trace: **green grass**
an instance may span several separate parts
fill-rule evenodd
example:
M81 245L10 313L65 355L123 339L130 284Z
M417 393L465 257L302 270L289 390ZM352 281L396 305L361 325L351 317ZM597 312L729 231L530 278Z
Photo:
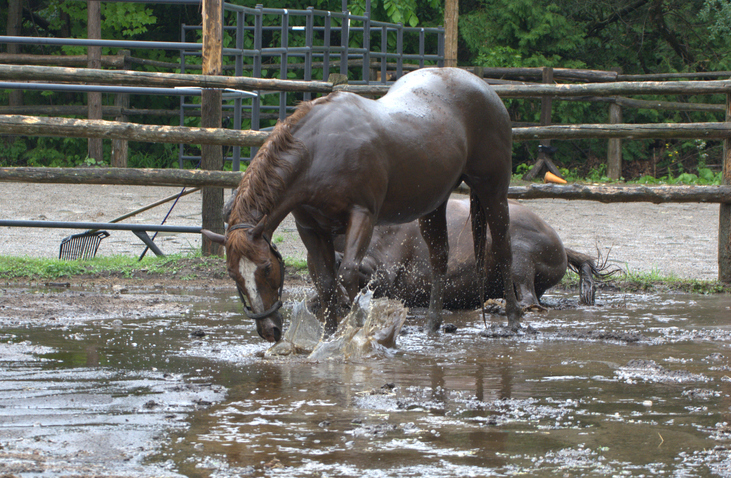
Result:
M124 277L131 277L138 273L143 272L147 274L161 274L183 280L193 280L206 276L206 270L213 269L225 275L225 264L223 258L217 257L202 257L200 253L194 254L176 254L163 257L147 256L141 261L132 256L112 256L98 257L86 260L66 260L42 258L7 256L0 256L0 279L13 280L54 280L83 275L118 275ZM307 270L307 264L305 260L285 258L285 265L299 272ZM191 262L195 262L194 271L190 270Z
M113 273L128 277L136 272L143 271L155 273L173 273L181 259L201 257L198 255L187 255L177 254L163 257L147 256L141 261L131 256L115 256L99 257L87 260L75 260L71 261L56 259L7 256L0 256L0 278L9 279L27 278L32 279L60 279L79 275Z
M182 280L193 280L212 276L212 270L220 277L226 277L225 264L221 257L204 257L198 254L179 254L162 257L149 256L140 261L134 256L115 256L99 257L88 260L70 261L55 259L7 256L0 256L0 280L44 280L51 281L85 275L115 275L128 278L140 273L150 274L158 274ZM715 281L698 280L681 278L655 270L647 272L629 270L624 274L612 276L605 283L628 292L671 290L702 294L723 293L731 293L731 286ZM568 270L559 287L571 289L579 288L578 274ZM307 264L305 260L285 257L286 266L298 272L307 272Z
M604 283L628 292L665 291L675 291L702 294L731 293L731 286L718 281L681 278L671 273L669 274L655 269L650 271L630 271L610 277ZM579 287L579 275L569 270L563 278L559 285L564 288L573 289Z

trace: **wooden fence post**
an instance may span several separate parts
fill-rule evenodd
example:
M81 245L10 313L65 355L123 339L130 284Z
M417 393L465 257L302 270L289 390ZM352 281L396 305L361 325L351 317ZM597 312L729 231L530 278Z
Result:
M203 0L203 33L202 74L207 75L220 75L222 71L223 11L222 0ZM204 187L202 191L202 228L220 233L224 232L222 215L223 201L223 188ZM205 128L221 128L222 120L222 94L221 89L203 88L201 99L201 126ZM223 160L222 147L218 145L201 145L201 170L219 171L223 169ZM203 235L202 240L202 255L207 256L224 254L223 246L213 242Z
M126 168L127 166L128 152L128 141L120 139L112 139L112 154L111 167ZM130 101L129 94L125 93L118 93L115 97L115 105L121 108L122 110L129 109ZM118 55L124 58L123 62L122 70L126 70L130 69L130 65L126 58L132 53L128 50L120 50ZM115 117L115 121L120 122L127 122L128 118L125 114Z
M444 67L457 67L458 45L458 32L459 0L446 0L444 12L445 43L444 62Z
M720 282L731 283L731 203L720 203L719 208L718 259L718 278ZM726 137L723 143L723 161L722 184L727 185L731 185L731 138ZM726 94L726 111L725 120L731 123L731 93Z
M101 25L100 0L88 0L87 3L87 33L88 39L101 39ZM99 92L89 92L87 95L88 119L102 119L102 94ZM93 159L98 163L103 160L103 143L101 138L90 138L88 141L88 157ZM87 47L87 67L93 69L101 69L101 47Z
M8 36L22 36L22 4L21 0L9 0L8 4L7 19L7 27L6 31ZM9 91L9 106L22 106L24 93L22 89L15 89ZM7 50L8 54L21 54L21 45L11 43L7 45Z
M559 170L555 165L549 155L545 152L544 148L550 148L551 139L544 139L539 142L540 145L536 164L523 177L524 180L533 180L541 174L544 168L557 176L562 176ZM541 99L541 109L540 122L541 126L547 126L551 125L552 98L549 96L543 96ZM553 84L553 67L544 67L542 71L542 83L547 84Z
M622 150L621 139L615 138L608 140L607 163L607 177L614 180L619 180L622 175ZM610 124L620 124L622 121L622 111L621 106L617 103L615 98L614 102L610 103L609 108L609 120ZM621 76L623 70L621 67L615 67L610 70L614 72Z
M622 152L621 139L616 138L608 139L607 164L607 175L610 179L619 180L622 174ZM609 104L609 120L610 124L618 124L622 123L622 110L620 105L614 102Z

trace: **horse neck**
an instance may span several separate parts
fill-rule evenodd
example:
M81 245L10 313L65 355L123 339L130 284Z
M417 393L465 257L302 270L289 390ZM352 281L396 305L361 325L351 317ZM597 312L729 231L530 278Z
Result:
M231 213L231 224L242 223L257 224L263 217L267 215L267 232L271 234L291 211L295 207L297 202L291 193L302 165L299 155L287 154L274 159L266 155L257 155L250 165L242 179L234 206Z

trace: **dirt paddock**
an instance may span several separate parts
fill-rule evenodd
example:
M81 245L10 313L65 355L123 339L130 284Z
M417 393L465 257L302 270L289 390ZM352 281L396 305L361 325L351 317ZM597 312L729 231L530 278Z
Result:
M717 278L718 204L672 204L628 203L606 204L588 201L546 200L522 201L541 216L556 230L566 246L587 253L608 255L611 262L633 271L656 271L684 278L712 280ZM3 204L0 219L94 222L106 222L168 196L179 193L183 188L92 185L66 185L2 183ZM81 230L27 228L3 228L0 244L0 256L58 257L60 240ZM180 198L164 224L184 226L198 226L201 222L201 196L199 192ZM140 255L145 245L129 231L111 231L111 236L102 242L98 255ZM200 236L193 234L159 234L155 241L166 254L198 250L200 246ZM306 255L290 216L278 229L275 236L281 236L279 247L285 257L305 259ZM130 223L160 224L170 210L171 202L125 220Z

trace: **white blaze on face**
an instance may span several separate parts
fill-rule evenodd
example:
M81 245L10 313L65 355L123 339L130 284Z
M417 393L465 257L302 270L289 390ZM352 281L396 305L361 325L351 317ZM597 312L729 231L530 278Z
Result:
M239 264L239 271L245 282L245 291L248 296L252 310L256 313L261 313L264 309L262 300L257 287L254 274L257 268L256 264L246 258L241 258Z

